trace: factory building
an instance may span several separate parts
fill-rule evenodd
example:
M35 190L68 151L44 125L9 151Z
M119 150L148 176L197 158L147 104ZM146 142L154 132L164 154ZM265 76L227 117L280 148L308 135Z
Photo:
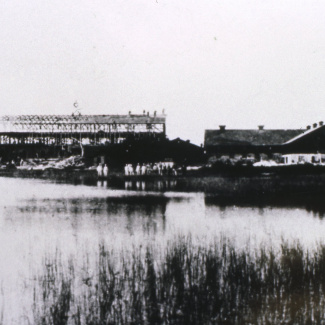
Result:
M205 131L205 149L208 157L214 157L219 158L223 156L228 156L230 157L239 156L243 157L254 156L257 161L264 155L271 159L274 155L299 154L303 153L308 154L325 153L325 127L322 121L302 129L266 129L262 126L258 126L258 128L253 130L241 129L228 129L223 125L219 126L219 129Z
M109 143L119 143L130 137L138 138L143 137L165 137L166 131L166 118L165 114L157 115L156 111L152 116L145 112L141 115L137 115L129 113L128 115L36 115L4 116L0 118L0 145L13 144L22 144L67 145L71 145L76 143L80 143L86 145L90 144L95 145Z
M140 163L159 161L170 159L181 164L195 162L204 160L203 148L197 146L181 139L169 140L166 135L166 116L163 110L161 114L144 112L141 114L113 115L82 115L78 114L66 115L36 115L4 116L0 118L0 157L4 161L34 158L48 158L65 157L73 155L83 155L90 164L100 161L108 163L112 166L120 166L126 163Z

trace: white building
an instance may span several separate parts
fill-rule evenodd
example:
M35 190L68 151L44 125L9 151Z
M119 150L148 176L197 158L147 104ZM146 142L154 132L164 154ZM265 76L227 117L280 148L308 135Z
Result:
M287 154L282 156L284 164L287 165L292 165L305 164L307 163L316 165L321 164L325 164L325 154L317 153L313 154L299 153L295 153L293 154Z

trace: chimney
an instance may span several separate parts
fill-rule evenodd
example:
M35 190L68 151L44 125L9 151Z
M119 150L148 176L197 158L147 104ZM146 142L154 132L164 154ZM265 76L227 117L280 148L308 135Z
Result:
M322 121L320 121L319 124L319 126L323 126L324 122Z
M219 127L221 131L225 131L226 127L226 125L219 125Z
M147 113L147 116L149 116L149 110Z
M145 115L145 110L143 110L143 115Z
M316 128L317 127L317 123L314 123L313 126L313 128Z
M309 124L306 128L308 129L306 130L310 130L311 128L311 126Z
M258 129L261 130L265 129L264 128L264 125L258 125Z
M154 113L155 118L157 113L155 110Z
M129 115L131 115L131 111L129 111Z

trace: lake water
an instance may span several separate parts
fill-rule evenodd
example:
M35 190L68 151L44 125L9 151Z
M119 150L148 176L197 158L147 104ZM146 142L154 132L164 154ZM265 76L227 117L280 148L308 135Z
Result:
M190 237L194 243L209 245L225 237L238 249L253 250L263 245L278 250L283 242L293 243L299 241L307 249L313 250L317 244L324 242L325 226L322 200L306 204L284 204L285 200L280 200L281 204L273 203L257 204L254 199L238 203L235 198L226 200L202 193L180 192L173 191L175 184L171 183L148 187L144 182L125 183L122 189L113 189L105 182L99 182L93 186L65 184L35 179L0 178L1 193L0 200L0 260L1 308L4 314L4 324L26 324L31 317L32 289L36 274L40 273L47 258L59 253L62 261L73 259L78 267L83 268L84 256L88 256L90 265L95 261L99 245L103 243L111 249L128 251L149 244L159 248L165 247L168 242L176 240L179 236Z

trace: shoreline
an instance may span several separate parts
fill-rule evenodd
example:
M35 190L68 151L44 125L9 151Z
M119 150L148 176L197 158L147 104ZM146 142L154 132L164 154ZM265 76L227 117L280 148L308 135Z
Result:
M28 170L24 169L0 170L0 177L28 178L48 180L63 183L68 183L76 185L85 185L94 186L101 182L114 189L123 189L167 191L202 192L219 196L230 197L242 197L254 195L258 197L263 197L273 195L283 195L286 197L294 193L310 195L314 193L316 196L325 192L325 166L291 166L291 168L282 167L278 168L259 167L245 168L229 168L217 171L211 170L202 170L188 171L186 175L173 176L161 175L137 175L127 176L120 172L113 172L106 178L102 178L98 179L96 170L82 169L62 169Z

